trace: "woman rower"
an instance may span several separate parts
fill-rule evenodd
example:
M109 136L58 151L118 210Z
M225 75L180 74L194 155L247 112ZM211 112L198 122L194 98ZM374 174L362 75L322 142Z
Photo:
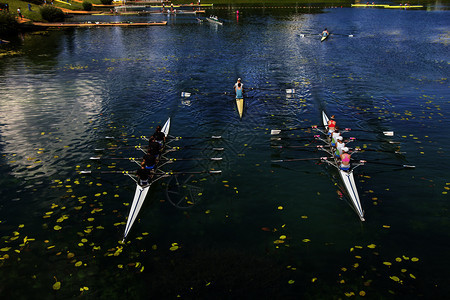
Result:
M345 142L344 144L343 138L342 136L338 136L336 139L336 149L335 154L337 157L341 157L340 156L342 152L342 148L346 147L345 146Z
M338 127L336 126L334 131L331 134L331 144L333 147L336 146L336 141L337 137L341 136L340 135L340 133Z
M136 175L138 178L138 184L142 186L145 186L149 184L150 171L148 170L143 166L142 166L137 170Z
M162 146L161 145L161 144L156 141L155 137L152 136L149 140L148 153L152 155L157 156L160 154Z
M340 156L341 160L341 164L339 168L342 170L346 171L350 170L350 164L351 154L348 153L349 149L347 147L343 147L342 149L342 153Z
M162 129L160 125L158 125L154 134L151 136L155 138L155 139L162 147L165 142L166 140L165 134L161 131Z
M330 119L329 119L327 124L328 128L328 134L331 135L331 133L335 131L336 125L336 121L334 120L335 116L333 114Z

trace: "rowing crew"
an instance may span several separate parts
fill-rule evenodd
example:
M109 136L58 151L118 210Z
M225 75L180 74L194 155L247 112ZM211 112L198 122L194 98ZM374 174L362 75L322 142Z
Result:
M147 151L144 156L141 164L139 169L137 170L136 175L139 179L138 181L139 185L144 186L148 185L150 180L153 176L155 172L156 166L160 158L162 150L164 146L166 139L165 135L161 130L161 126L157 126L155 133L150 137Z
M346 147L342 136L336 123L334 114L333 114L328 122L328 134L331 140L331 146L335 147L334 155L340 158L341 163L339 167L341 170L348 171L350 168L350 163L351 155L349 151L348 147Z

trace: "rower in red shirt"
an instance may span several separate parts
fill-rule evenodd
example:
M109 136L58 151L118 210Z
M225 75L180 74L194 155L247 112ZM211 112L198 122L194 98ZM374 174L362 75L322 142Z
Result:
M336 125L336 121L334 120L335 116L333 115L332 115L328 122L328 134L330 135L335 131Z

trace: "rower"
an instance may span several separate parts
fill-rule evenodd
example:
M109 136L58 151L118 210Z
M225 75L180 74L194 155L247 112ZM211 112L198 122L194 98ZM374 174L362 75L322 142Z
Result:
M332 131L333 133L336 127L336 121L334 120L335 116L333 114L328 121L328 125L327 123L328 129L328 134L331 135Z
M234 88L236 95L236 99L243 99L243 84L241 82L241 78L238 78L236 84L235 82Z
M161 144L156 141L155 137L152 136L149 140L148 153L152 155L157 156L159 155L162 147L161 148Z
M138 184L142 186L145 186L149 184L150 173L149 169L148 171L144 166L142 166L136 171L136 175L138 178Z
M349 152L349 149L346 147L344 147L340 150L342 150L342 154L340 156L341 160L341 164L339 168L342 170L346 171L350 170L350 164L351 154L347 153Z
M341 136L339 130L337 126L336 126L334 131L331 134L331 144L333 147L336 146L336 138L340 136Z
M322 33L323 38L324 37L329 35L329 31L328 33L327 28L325 28Z
M162 147L165 142L166 138L164 133L161 131L162 129L160 125L157 125L155 133L151 136L155 138L156 142L158 142Z
M148 153L144 155L143 160L141 164L142 167L150 171L150 170L154 170L156 166L157 160L157 156Z
M338 157L340 157L340 155L342 152L342 148L346 147L345 146L345 142L344 144L343 138L342 136L338 136L336 139L336 148L335 155Z

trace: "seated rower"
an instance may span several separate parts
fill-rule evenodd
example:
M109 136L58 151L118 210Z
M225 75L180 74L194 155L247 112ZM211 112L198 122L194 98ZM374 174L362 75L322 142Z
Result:
M336 143L336 138L340 136L340 133L338 127L336 126L334 131L331 134L331 144L334 148L335 147L337 142Z
M333 115L332 115L328 122L327 127L328 125L328 134L331 135L332 131L333 133L336 127L336 121L334 120L335 116Z
M160 125L157 125L155 133L151 136L154 137L157 142L160 143L161 146L165 143L166 139L165 134L161 131L162 129Z
M160 155L161 149L162 148L160 142L159 144L153 136L149 139L148 153L152 155L156 156Z
M340 156L342 152L342 148L346 147L345 146L345 142L344 144L343 138L342 136L338 136L336 139L336 149L335 153L337 157L341 157Z
M149 184L150 173L151 172L144 167L142 166L137 170L136 175L138 178L138 184L142 186L145 186Z
M340 156L341 160L341 164L339 168L342 170L346 171L350 170L350 162L351 154L347 153L349 152L349 149L347 147L343 147L342 149L342 153Z
M157 156L148 153L144 155L143 160L141 164L142 167L148 170L152 170L155 169L157 161Z

